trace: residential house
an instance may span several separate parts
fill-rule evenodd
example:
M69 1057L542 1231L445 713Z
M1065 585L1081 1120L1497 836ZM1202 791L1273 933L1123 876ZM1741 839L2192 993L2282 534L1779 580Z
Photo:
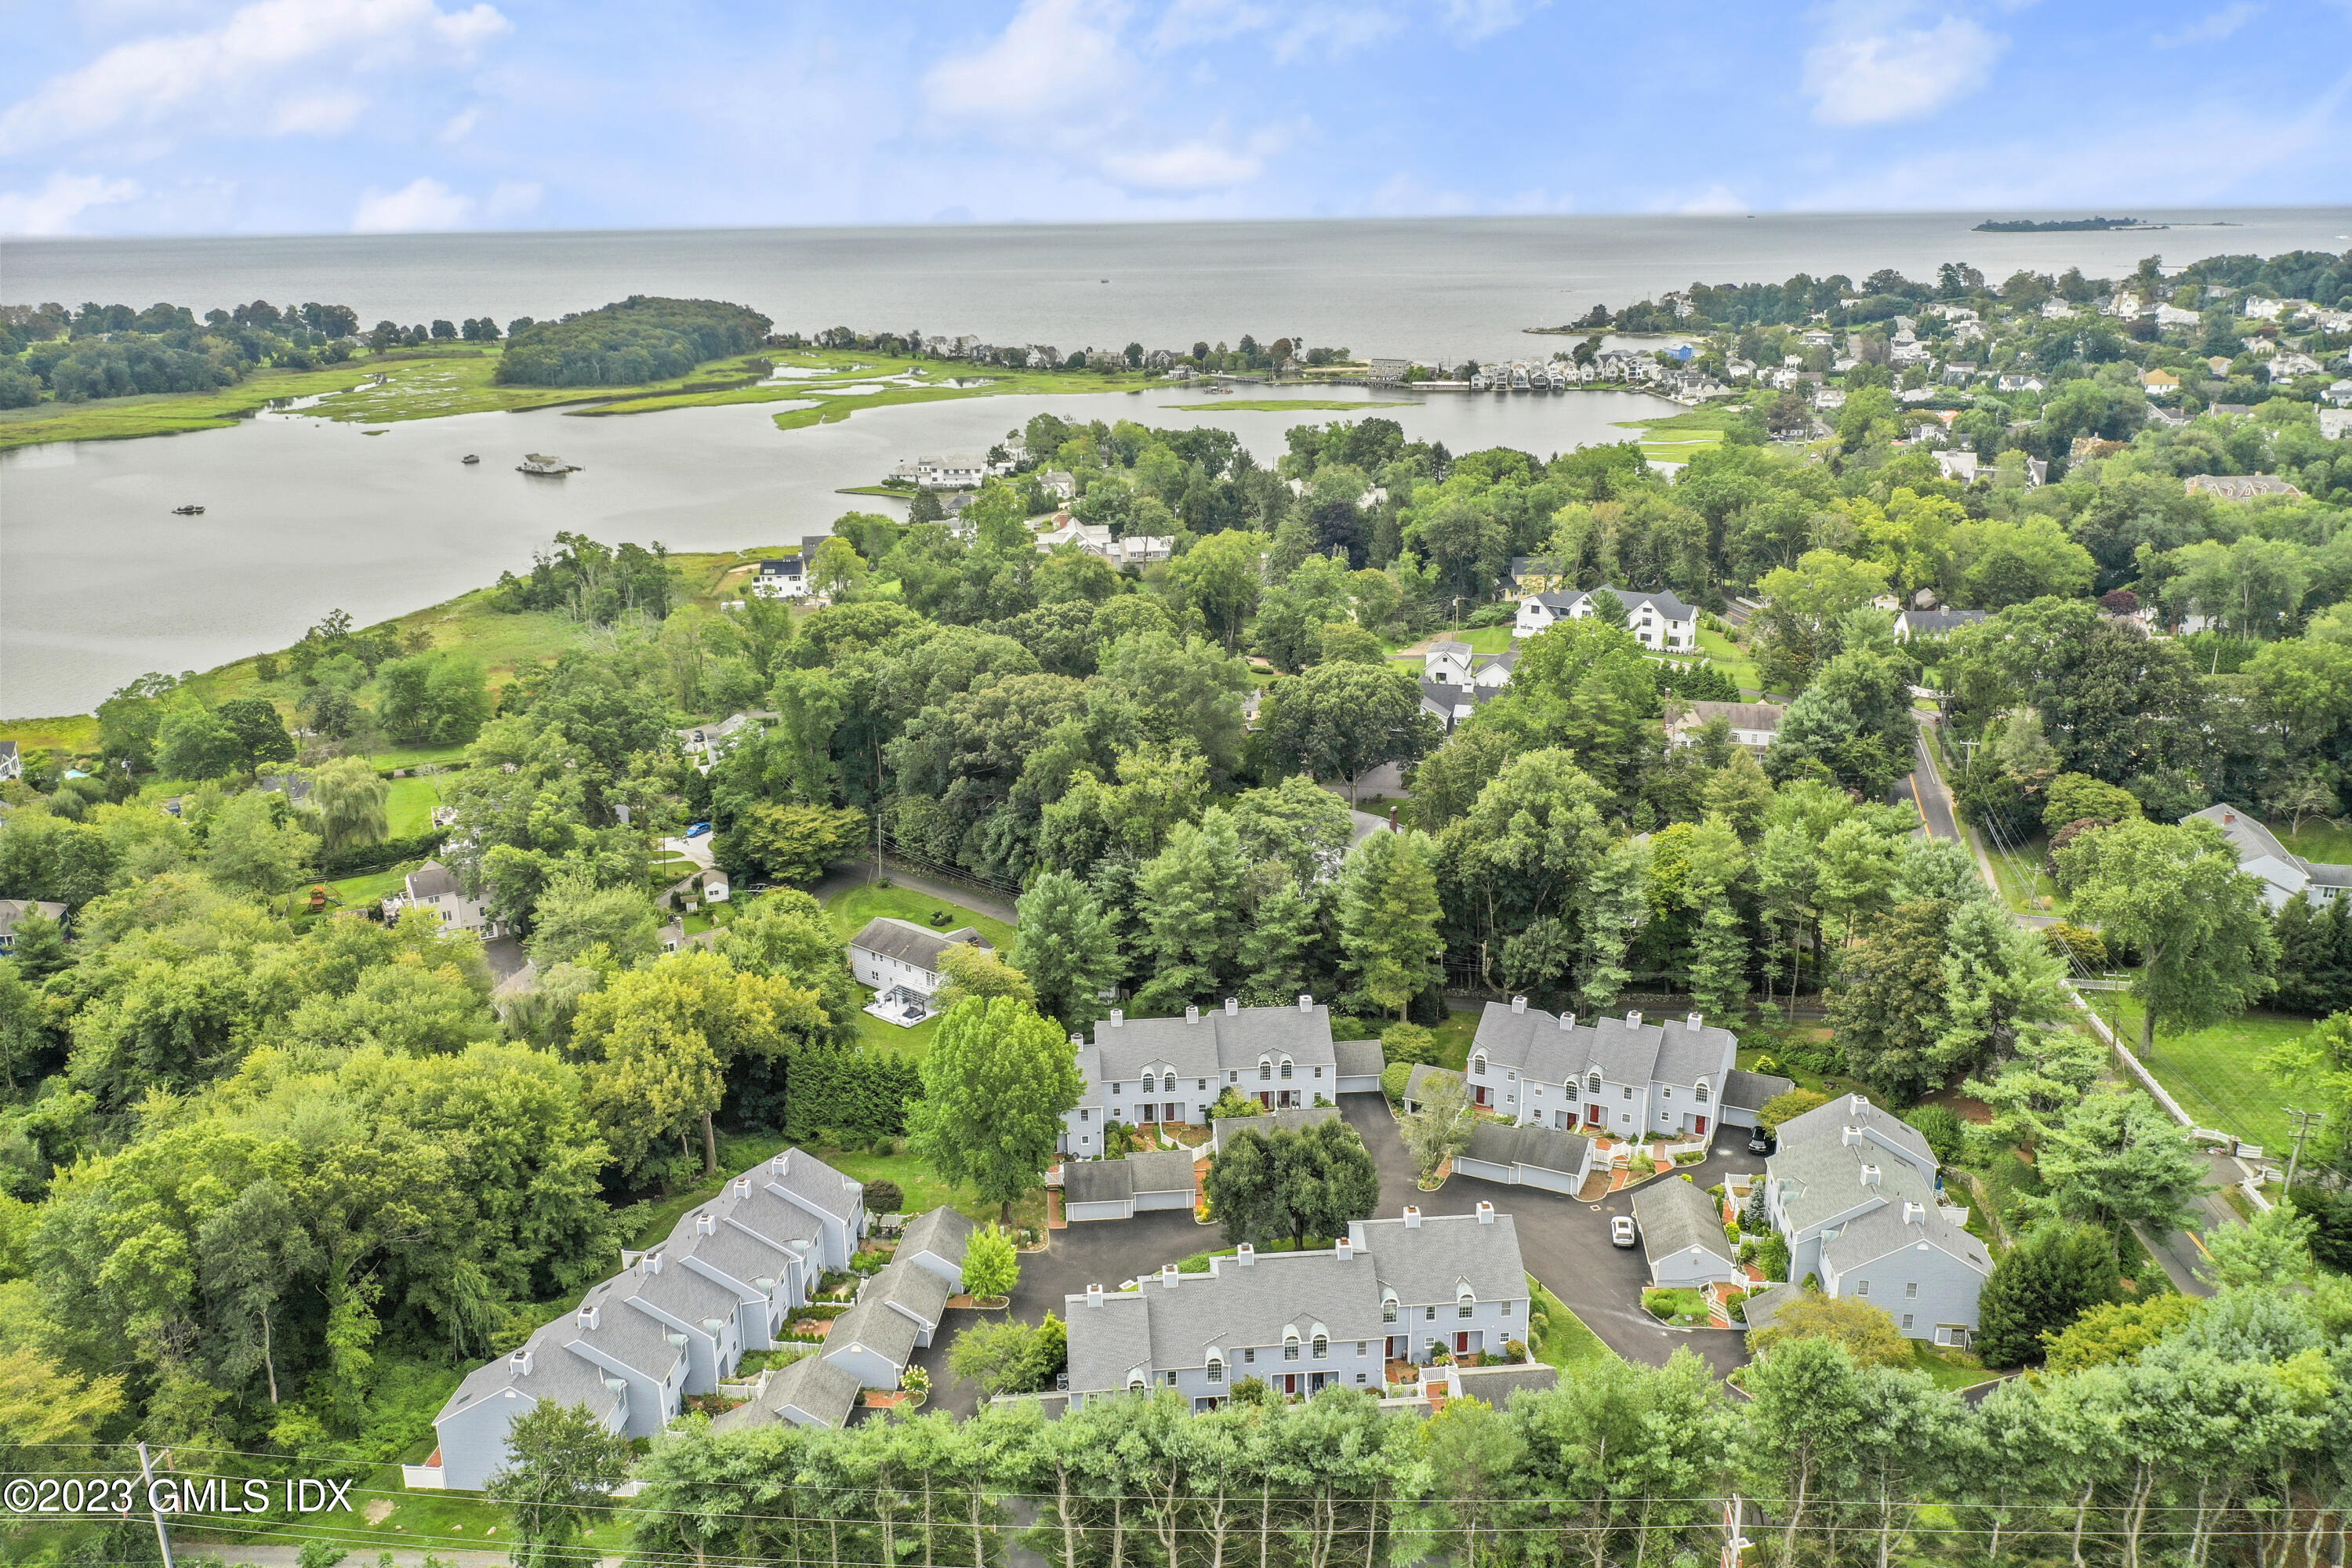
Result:
M688 761L700 772L706 773L740 741L761 732L762 718L773 718L774 714L758 714L739 710L718 721L675 731Z
M1697 610L1669 592L1642 593L1605 585L1600 588L1534 594L1521 600L1513 633L1515 638L1534 636L1563 619L1583 618L1593 614L1592 595L1606 592L1618 598L1625 612L1627 627L1644 647L1664 649L1695 648Z
M1786 710L1784 706L1766 703L1699 701L1679 704L1664 724L1672 745L1685 746L1696 743L1701 731L1717 718L1723 719L1730 728L1732 741L1761 757L1777 738L1777 730Z
M1835 412L1843 408L1848 394L1842 388L1823 387L1816 391L1813 400L1815 409L1825 412Z
M1938 449L1934 454L1942 478L1966 485L1975 482L1979 476L1979 458L1975 450L1965 448Z
M2256 816L2225 801L2180 818L2183 824L2198 820L2217 826L2237 856L2240 869L2263 884L2263 898L2273 914L2300 892L2315 905L2325 906L2352 895L2352 867L2310 861L2288 850Z
M2318 429L2322 437L2328 439L2342 439L2352 433L2352 407L2321 408L2317 412Z
M1474 1106L1511 1121L1548 1125L1558 1131L1603 1132L1622 1139L1654 1137L1706 1139L1718 1125L1753 1126L1764 1100L1789 1089L1788 1079L1736 1072L1737 1037L1727 1029L1706 1025L1697 1012L1679 1020L1648 1022L1638 1010L1580 1024L1575 1014L1552 1015L1516 998L1486 1004L1469 1054L1465 1079Z
M2160 368L2153 368L2143 373L2140 378L2144 390L2151 396L2169 395L2178 394L2181 386L2180 377L2172 372Z
M2200 312L2169 304L2159 304L2155 310L2155 321L2159 331L2174 329L2192 330L2201 326L2202 319Z
M456 873L437 860L429 860L404 877L403 889L383 899L382 907L386 921L396 921L408 909L432 910L445 928L469 931L488 940L508 934L506 923L490 915L488 892L468 893Z
M781 1421L802 1426L844 1427L862 1399L864 1389L856 1377L813 1351L767 1376L754 1399L719 1414L711 1420L711 1430L718 1434Z
M37 914L49 921L61 923L67 920L68 910L66 904L56 901L0 899L0 960L8 957L13 952L17 924L29 915Z
M1189 1149L1171 1149L1135 1154L1114 1160L1077 1160L1065 1164L1063 1179L1064 1215L1071 1223L1126 1219L1139 1213L1192 1209L1195 1202L1196 1165L1193 1152Z
M1529 1300L1525 1268L1512 1220L1483 1202L1475 1215L1429 1216L1409 1205L1399 1219L1357 1221L1327 1250L1263 1255L1244 1243L1234 1257L1213 1258L1207 1273L1182 1274L1172 1262L1128 1290L1107 1291L1098 1284L1066 1298L1070 1406L1129 1392L1172 1387L1199 1412L1220 1405L1238 1383L1255 1378L1284 1396L1308 1397L1328 1386L1385 1389L1389 1363L1426 1363L1439 1349L1457 1359L1497 1353L1526 1336Z
M952 948L964 944L992 952L992 945L970 926L940 932L893 917L876 917L847 943L853 977L877 993L875 1005L919 1022L935 1011L934 1000L946 983L942 957Z
M1928 610L1908 609L1897 615L1894 628L1895 640L1905 643L1916 637L1932 638L1944 637L1962 626L1989 619L1988 612L1969 610L1932 609Z
M1076 499L1076 482L1074 475L1068 470L1055 469L1040 472L1035 476L1037 484L1065 503Z
M898 1389L916 1351L932 1344L952 1290L940 1274L909 1259L898 1258L865 1282L853 1307L832 1321L820 1354L825 1361L857 1379L863 1388Z
M1328 1007L1301 994L1295 1006L1243 1007L1232 997L1217 1009L1188 1006L1183 1018L1129 1019L1120 1009L1097 1024L1092 1046L1072 1037L1083 1086L1078 1104L1066 1115L1061 1152L1085 1159L1099 1157L1105 1149L1099 1135L1105 1123L1207 1125L1212 1105L1228 1088L1270 1110L1307 1106L1350 1090L1340 1079Z
M1633 1210L1653 1284L1661 1288L1694 1288L1745 1280L1737 1262L1737 1248L1729 1242L1717 1199L1688 1179L1672 1176L1645 1184L1633 1191Z
M2193 475L2183 482L2189 494L2208 494L2230 501L2249 501L2264 496L2278 495L2299 497L2305 494L2298 488L2273 475L2254 474L2251 475Z
M747 592L761 597L795 600L804 597L810 592L807 568L812 556L796 554L761 561L754 577L747 585Z
M410 1487L477 1489L509 1462L509 1430L515 1419L543 1402L585 1405L610 1432L633 1438L652 1436L679 1414L686 1394L714 1392L748 1351L775 1349L791 1312L804 1305L824 1273L845 1270L866 1226L862 1185L801 1151L793 1149L731 1179L717 1195L680 1218L667 1240L644 1252L623 1252L623 1272L590 1289L576 1310L541 1327L519 1348L469 1373L435 1418L439 1448L426 1465L404 1469Z
M2268 366L2270 379L2273 383L2301 375L2324 374L2324 367L2320 361L2310 354L2297 351L2282 351L2271 358Z
M960 1211L942 1205L914 1219L902 1230L894 1260L911 1262L939 1275L955 1294L963 1290L963 1272L971 1239L978 1227L976 1222Z
M1924 1136L1859 1093L1832 1101L1780 1126L1776 1151L1766 1162L1766 1207L1773 1225L1790 1243L1791 1279L1816 1278L1828 1296L1868 1300L1890 1313L1906 1337L1965 1347L1978 1328L1978 1296L1992 1268L1989 1253L1941 1205L1939 1166Z
M2330 384L2324 394L2329 403L2337 407L2352 407L2352 377L2346 377Z
M18 742L11 741L0 742L0 783L22 777L23 761Z
M1433 642L1424 652L1423 679L1425 683L1454 686L1467 686L1471 680L1471 662L1474 656L1472 646L1465 641L1445 639Z
M2020 374L2003 374L1996 382L1997 390L2003 393L2023 392L2039 394L2046 389L2046 383L2037 375Z

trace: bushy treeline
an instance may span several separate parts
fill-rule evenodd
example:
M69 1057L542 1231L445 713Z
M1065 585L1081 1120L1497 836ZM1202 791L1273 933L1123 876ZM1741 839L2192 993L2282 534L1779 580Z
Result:
M2352 1500L2352 1296L2338 1278L2305 1295L2281 1278L2168 1309L2105 1308L2063 1337L2064 1372L2008 1383L1974 1405L1914 1370L1858 1358L1834 1338L1790 1339L1744 1373L1746 1399L1734 1399L1687 1351L1656 1369L1606 1360L1496 1408L1473 1397L1432 1415L1388 1410L1354 1389L1286 1405L1248 1382L1218 1411L1195 1416L1171 1391L1103 1399L1054 1421L1027 1401L993 1405L971 1423L928 1415L826 1431L777 1424L719 1436L685 1427L657 1441L644 1468L634 1548L650 1559L887 1564L926 1554L954 1562L989 1562L1017 1542L1055 1568L1099 1565L1409 1563L1624 1565L1716 1562L1736 1533L1754 1543L1745 1561L1779 1565L2326 1562L2342 1548Z
M760 347L765 341L771 320L743 307L710 300L679 300L634 295L620 302L551 321L517 322L494 375L500 384L537 385L633 384L684 374L699 363Z
M89 303L71 311L60 305L0 307L0 407L30 406L47 392L62 403L146 394L197 392L232 384L262 365L305 369L350 358L359 322L349 307L314 303L280 309L259 300L232 310L209 310L200 321L190 308L161 302L142 312L126 306Z

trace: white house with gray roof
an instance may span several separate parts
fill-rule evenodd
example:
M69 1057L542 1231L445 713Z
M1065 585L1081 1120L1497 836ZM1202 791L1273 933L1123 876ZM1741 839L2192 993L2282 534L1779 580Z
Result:
M1398 1219L1358 1221L1328 1250L1260 1255L1244 1243L1234 1257L1213 1258L1207 1273L1181 1274L1172 1262L1128 1290L1106 1290L1098 1283L1066 1299L1071 1409L1092 1399L1164 1387L1180 1391L1197 1411L1213 1408L1242 1381L1256 1377L1283 1395L1306 1397L1334 1385L1384 1390L1389 1361L1426 1363L1439 1347L1456 1357L1495 1352L1526 1335L1529 1289L1513 1221L1483 1203L1475 1215L1424 1217L1412 1206Z
M1622 1139L1708 1137L1718 1125L1753 1126L1763 1101L1791 1087L1787 1079L1736 1070L1737 1037L1694 1013L1679 1019L1649 1021L1639 1010L1580 1022L1575 1014L1552 1015L1516 997L1486 1005L1470 1050L1465 1077L1474 1106L1506 1121Z
M1589 590L1570 590L1529 595L1519 601L1513 633L1514 638L1532 637L1564 620L1588 617L1594 613L1593 595L1606 592L1619 600L1626 612L1626 627L1644 647L1687 650L1696 647L1697 610L1669 592L1643 593L1605 585Z
M1663 1288L1697 1288L1712 1283L1730 1283L1743 1279L1716 1198L1685 1177L1667 1176L1634 1189L1633 1209L1654 1285Z
M779 1421L804 1426L844 1427L863 1396L863 1386L856 1378L813 1352L788 1365L770 1372L755 1398L716 1415L710 1424L714 1433L761 1426Z
M867 1388L897 1389L916 1350L931 1344L952 1291L949 1281L914 1258L900 1258L866 1280L851 1310L832 1321L820 1355Z
M1814 1276L1829 1296L1869 1300L1889 1313L1906 1336L1958 1347L1969 1343L1979 1324L1978 1298L1992 1265L1987 1248L1943 1210L1938 1163L1923 1135L1858 1093L1834 1100L1780 1125L1776 1152L1766 1162L1766 1205L1771 1223L1789 1241L1792 1281Z
M478 1368L463 1382L435 1419L439 1448L426 1466L404 1468L410 1487L478 1489L508 1461L508 1431L514 1419L542 1401L588 1405L611 1430L627 1436L650 1436L677 1415L685 1394L713 1392L749 1351L776 1348L789 1314L806 1302L824 1273L845 1270L866 1224L861 1184L801 1151L793 1149L730 1180L719 1194L680 1218L668 1238L649 1250L623 1252L623 1272L590 1289L575 1310L539 1329L519 1350Z
M931 1016L937 994L947 983L943 965L944 954L961 944L992 951L992 945L969 926L944 931L931 931L909 921L889 917L877 917L868 921L847 943L853 977L877 993L876 1005L913 1024Z
M2352 867L2310 861L2288 850L2255 815L2227 803L2220 803L2181 818L2183 824L2204 821L2219 828L2238 858L2240 870L2262 881L2264 902L2273 914L2300 892L2315 905L2325 906L2352 894Z
M971 1237L977 1228L976 1222L960 1211L943 1205L908 1222L900 1237L893 1261L910 1262L932 1271L948 1283L952 1293L963 1290L962 1272Z
M386 921L397 921L406 909L432 910L445 928L470 931L487 939L506 935L508 927L490 914L488 891L468 892L457 873L438 860L428 860L404 877L403 889L384 899L382 907Z
M1342 1091L1328 1008L1302 994L1294 1006L1244 1007L1230 997L1220 1009L1188 1006L1182 1018L1129 1019L1118 1009L1097 1025L1093 1045L1072 1037L1083 1088L1077 1106L1066 1114L1061 1152L1083 1159L1099 1158L1103 1151L1102 1130L1107 1121L1133 1125L1165 1123L1207 1125L1214 1100L1228 1088L1270 1110L1309 1106Z

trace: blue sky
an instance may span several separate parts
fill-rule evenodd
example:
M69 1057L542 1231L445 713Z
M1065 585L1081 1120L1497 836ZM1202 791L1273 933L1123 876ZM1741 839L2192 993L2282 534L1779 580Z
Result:
M12 65L0 93L0 235L260 233L1639 212L2103 209L2341 203L2352 187L2352 0L2147 0L2133 5L2021 0L1835 0L1824 5L1579 5L1526 0L1069 0L751 4L511 0L0 0Z

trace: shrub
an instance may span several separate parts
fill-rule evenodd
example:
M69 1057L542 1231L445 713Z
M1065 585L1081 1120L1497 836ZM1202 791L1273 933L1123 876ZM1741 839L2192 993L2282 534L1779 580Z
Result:
M1759 1121L1767 1131L1776 1131L1780 1125L1829 1102L1831 1096L1818 1089L1795 1089L1771 1099L1759 1110Z
M1418 1024L1402 1022L1390 1025L1381 1031L1381 1039L1384 1061L1390 1064L1399 1063L1441 1065L1437 1043L1433 1031Z
M1769 1233L1759 1244L1758 1259L1769 1280L1784 1283L1788 1279L1790 1261L1787 1238L1777 1233Z
M1945 1106L1930 1104L1915 1107L1903 1119L1923 1136L1940 1163L1949 1164L1958 1162L1965 1150L1963 1123L1956 1113Z
M898 1183L887 1179L880 1179L865 1184L865 1198L868 1212L876 1214L895 1214L902 1212L905 1201L902 1190Z
M1381 1075L1381 1086L1384 1094L1391 1104L1401 1103L1414 1063L1398 1060L1388 1065Z
M1514 1362L1525 1362L1528 1357L1528 1346L1519 1340L1507 1341L1505 1348L1507 1358Z
M927 1370L919 1365L909 1365L903 1374L901 1382L903 1390L913 1394L927 1394L930 1387L930 1376Z
M2105 970L2110 963L2110 953L2101 933L2064 921L2059 921L2044 929L2042 938L2053 953L2063 958L2070 958L2094 971Z

